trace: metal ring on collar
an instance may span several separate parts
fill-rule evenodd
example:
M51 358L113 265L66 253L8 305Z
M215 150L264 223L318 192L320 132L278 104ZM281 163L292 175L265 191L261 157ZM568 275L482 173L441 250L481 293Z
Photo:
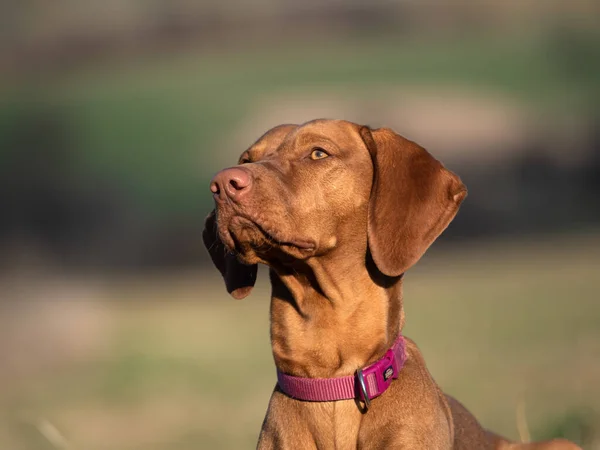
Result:
M363 374L362 369L358 369L357 372L357 376L359 383L358 383L364 398L364 400L365 408L368 409L370 405L370 399L368 394L367 391L366 385Z

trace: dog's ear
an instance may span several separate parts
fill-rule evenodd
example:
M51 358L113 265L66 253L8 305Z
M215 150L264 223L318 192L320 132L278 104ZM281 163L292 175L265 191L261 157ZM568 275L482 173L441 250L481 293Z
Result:
M257 264L247 265L240 262L235 255L229 252L218 236L217 231L216 215L214 210L206 217L203 233L203 240L206 247L214 264L220 272L224 279L227 291L236 299L242 299L249 295L255 283L257 274Z
M360 133L370 153L373 164L373 179L368 216L368 243L374 261L380 271L389 276L399 276L417 262L437 237L444 231L456 214L460 205L468 192L459 177L448 170L437 160L419 145L402 137L389 129L383 128L372 130L368 127L361 127Z

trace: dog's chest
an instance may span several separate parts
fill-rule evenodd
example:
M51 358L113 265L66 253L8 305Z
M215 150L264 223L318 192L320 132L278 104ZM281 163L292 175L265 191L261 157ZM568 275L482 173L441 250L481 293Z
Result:
M333 436L334 448L337 450L356 449L360 427L361 419L360 414L354 401L345 401L335 402L332 414L333 430Z

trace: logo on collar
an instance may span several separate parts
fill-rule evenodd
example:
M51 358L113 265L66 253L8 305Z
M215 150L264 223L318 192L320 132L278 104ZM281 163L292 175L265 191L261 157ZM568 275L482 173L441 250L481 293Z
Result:
M384 381L386 381L391 377L393 376L393 367L391 366L384 371L383 375Z

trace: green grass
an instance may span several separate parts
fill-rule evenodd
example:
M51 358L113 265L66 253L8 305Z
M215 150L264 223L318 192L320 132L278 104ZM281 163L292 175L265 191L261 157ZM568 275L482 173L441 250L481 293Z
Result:
M55 427L74 448L97 449L132 449L253 448L275 379L268 334L268 283L264 271L253 296L241 302L228 298L215 272L170 277L154 276L107 283L96 297L107 320L99 344L83 354L1 381L0 397L0 448L45 450L58 447L41 434L43 420ZM600 265L599 234L576 237L538 238L537 242L497 242L471 248L435 250L406 277L405 304L408 322L404 333L417 341L433 374L445 391L456 396L488 427L516 439L516 405L524 403L528 426L534 439L563 435L591 444L600 412L600 311L598 297ZM62 311L59 306L39 316L40 325ZM65 327L66 336L80 330L73 321ZM72 339L86 341L84 334L73 334ZM60 346L53 349L60 356Z

